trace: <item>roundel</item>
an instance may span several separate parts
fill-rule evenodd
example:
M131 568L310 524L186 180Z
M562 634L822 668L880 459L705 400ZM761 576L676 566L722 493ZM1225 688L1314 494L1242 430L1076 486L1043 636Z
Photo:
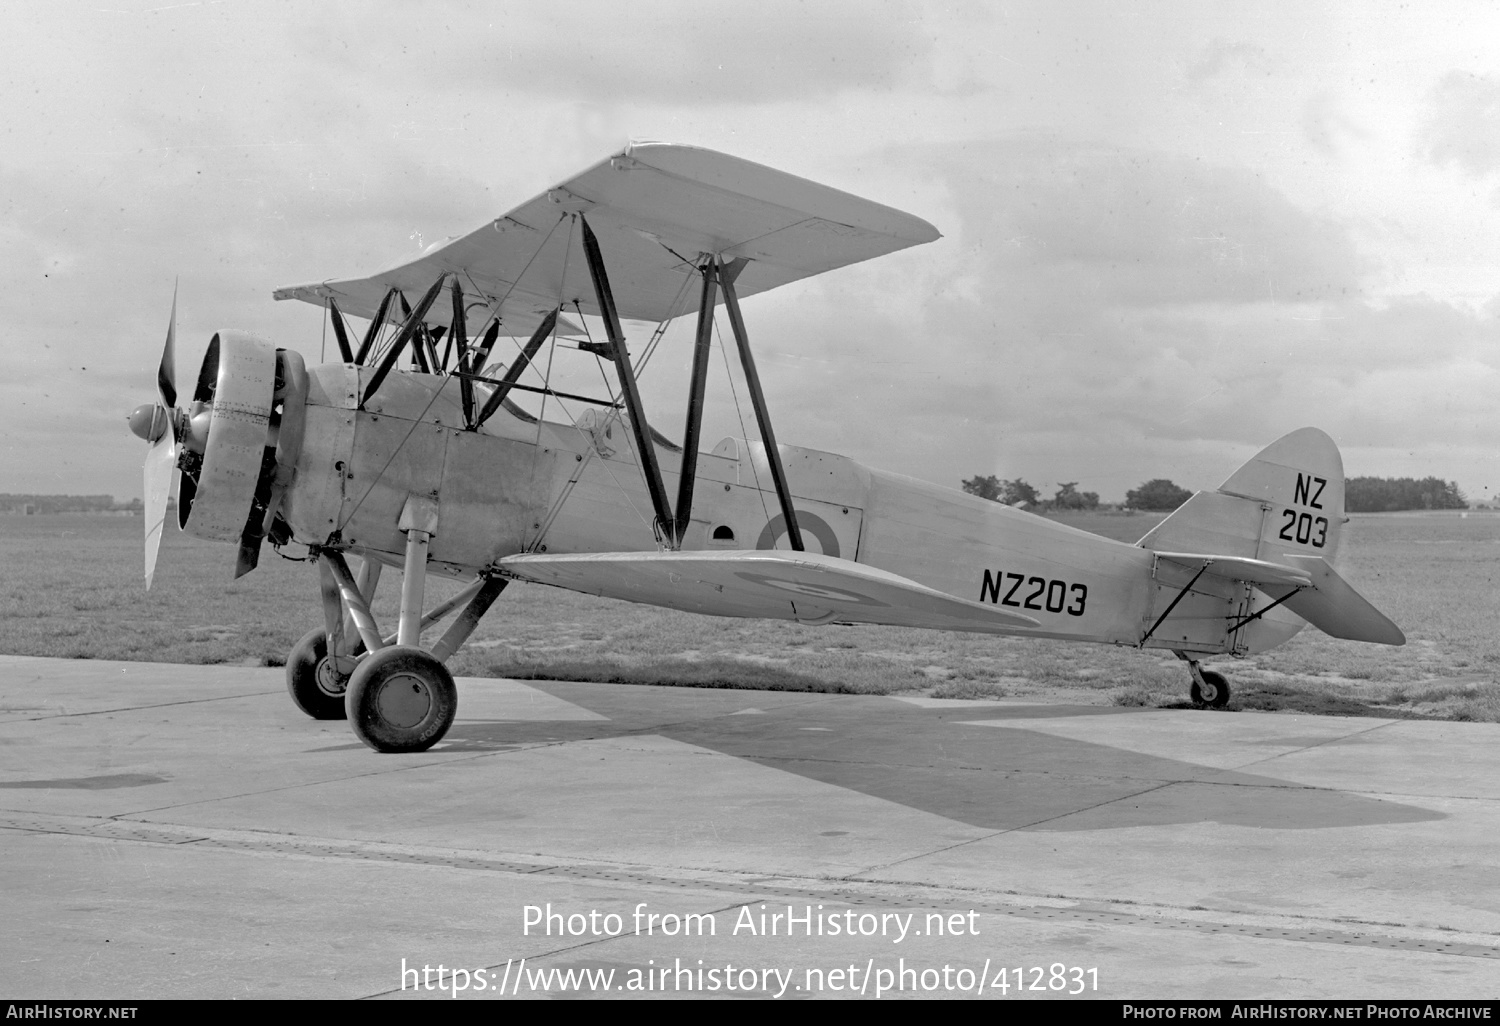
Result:
M834 557L840 557L840 549L837 537L829 524L818 515L802 510L796 510L796 516L799 529L805 534L811 534L820 544L823 554ZM770 550L775 548L776 541L786 534L786 522L783 514L778 514L768 522L758 538L756 544L756 550Z

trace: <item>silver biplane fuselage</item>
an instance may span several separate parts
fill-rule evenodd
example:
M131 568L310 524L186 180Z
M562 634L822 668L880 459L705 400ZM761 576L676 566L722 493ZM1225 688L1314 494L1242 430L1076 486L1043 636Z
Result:
M1342 461L1331 439L1313 428L1292 432L1258 454L1215 491L1199 493L1136 545L1119 543L947 488L869 468L843 456L776 443L739 306L740 296L937 237L931 226L909 215L711 151L657 145L633 147L432 254L370 278L293 287L276 294L328 305L343 360L307 370L297 354L243 332L220 332L211 342L188 409L177 410L170 331L155 405L139 409L131 427L153 444L146 468L148 581L173 465L183 470L178 521L187 531L240 544L239 573L254 568L262 540L305 544L321 565L325 618L288 656L288 687L303 710L321 719L348 715L356 733L378 751L413 751L435 744L452 721L457 694L444 665L509 580L523 580L707 614L777 618L806 623L888 624L1170 649L1188 662L1195 699L1221 706L1229 695L1223 676L1199 668L1202 656L1256 652L1284 642L1309 622L1339 637L1400 645L1402 633L1340 578L1331 565L1344 521ZM682 447L648 426L620 318L663 314L697 287L700 311ZM567 395L518 380L569 304L602 320L607 342L578 344L616 369L620 389L606 400ZM717 302L727 311L762 440L725 439L706 452L698 445L708 354ZM403 567L400 625L387 637L374 621L369 602L385 565ZM536 418L510 402L516 387L592 406L569 424ZM505 319L509 335L532 334L501 379L480 373ZM471 581L457 597L422 612L427 572ZM372 317L357 352L338 306ZM423 648L422 632L456 609L458 614L436 643ZM464 326L469 309L489 331L471 345ZM402 326L382 339L382 324L399 301ZM414 310L402 290L430 281Z
M344 548L398 566L404 562L408 534L400 526L416 505L427 510L429 568L456 577L470 577L520 553L576 554L658 550L651 502L621 416L588 418L584 427L528 420L509 408L491 418L480 432L465 431L453 383L435 375L401 372L364 411L353 403L364 368L327 364L310 372L306 432L296 480L281 512L298 539L325 540L336 531ZM866 467L848 457L784 444L779 449L806 550L878 568L951 596L1020 612L1036 624L977 621L967 629L1136 646L1185 581L1182 571L1159 573L1152 550L1113 541L949 488ZM696 458L698 488L680 552L790 551L763 444L728 437ZM1229 636L1230 594L1204 588L1186 597L1146 645L1204 653L1247 652L1279 644L1298 630L1301 622L1261 618ZM819 596L817 585L789 582L771 593L784 619L815 623L827 619L839 583L829 575L828 594ZM706 581L660 603L707 613L725 612L723 591ZM667 491L676 491L681 450L656 444ZM777 615L769 606L756 606L751 615ZM524 561L510 568L525 577Z

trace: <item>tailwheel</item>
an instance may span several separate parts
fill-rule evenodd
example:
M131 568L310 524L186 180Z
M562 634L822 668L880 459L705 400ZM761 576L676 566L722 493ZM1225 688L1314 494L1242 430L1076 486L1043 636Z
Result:
M1193 703L1215 708L1223 708L1229 700L1230 691L1226 677L1216 671L1202 671L1196 674L1190 689L1190 695Z
M456 713L457 693L452 676L439 660L418 647L397 645L384 648L362 659L350 678L346 701L351 726L361 741L378 752L422 752L438 742L450 727Z
M293 700L302 711L316 720L336 720L346 718L345 697L349 677L340 672L328 654L326 632L320 628L309 633L297 642L289 652L286 663L287 686Z

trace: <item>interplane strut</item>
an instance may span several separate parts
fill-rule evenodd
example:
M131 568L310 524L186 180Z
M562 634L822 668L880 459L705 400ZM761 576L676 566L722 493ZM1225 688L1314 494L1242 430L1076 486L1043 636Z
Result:
M478 415L472 422L471 430L477 430L502 404L511 390L517 386L519 379L555 326L559 313L559 308L554 308L536 328L518 358L514 360ZM498 330L497 324L487 336L479 351L475 362L481 364L487 357ZM482 368L477 366L472 369L475 376L481 374Z
M685 426L674 535L675 545L680 546L689 524L695 487L697 459L712 332L717 280L716 265L712 260L706 260L701 267L702 289L693 356Z
M583 243L589 271L611 349L610 355L616 368L625 401L641 467L654 506L656 530L672 539L674 521L644 410L597 239L581 213L578 217L582 229Z
M361 409L375 393L393 368L406 344L414 339L423 325L423 320L440 292L447 276L441 275L406 319L365 390L360 403Z
M716 259L719 279L723 289L726 307L736 341L748 389L781 509L786 524L788 539L793 551L805 551L789 487L750 346L733 282L744 265L743 260L726 264Z

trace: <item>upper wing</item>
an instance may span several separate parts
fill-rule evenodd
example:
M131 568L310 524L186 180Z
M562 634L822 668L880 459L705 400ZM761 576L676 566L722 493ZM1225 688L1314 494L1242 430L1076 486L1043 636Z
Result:
M796 620L806 623L860 623L984 632L996 632L1040 626L1032 618L942 593L895 574L840 558L805 552L741 550L737 551L639 552L516 555L499 560L499 567L514 577L599 595L707 614Z
M599 313L572 213L582 213L598 238L620 317L658 322L683 312L683 286L701 253L750 260L734 283L741 297L940 237L934 227L918 217L752 162L694 147L649 143L629 147L468 234L433 245L419 257L367 277L331 280L278 288L275 299L299 299L321 305L331 295L346 313L370 318L390 287L420 296L442 272L457 272L470 305L469 323L501 302L502 323L509 334L524 334L559 303L577 300L584 313ZM451 315L450 304L436 303L428 322L442 325Z

